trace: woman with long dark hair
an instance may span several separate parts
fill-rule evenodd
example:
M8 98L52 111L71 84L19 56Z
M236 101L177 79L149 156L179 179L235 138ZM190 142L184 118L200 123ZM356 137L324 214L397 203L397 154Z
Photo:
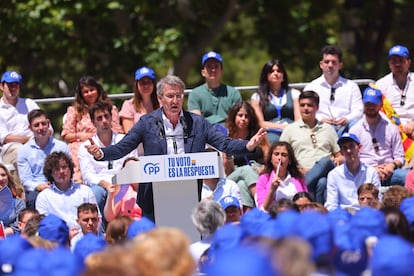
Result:
M297 192L307 191L307 187L304 181L303 176L298 167L298 163L295 157L294 152L290 144L286 142L276 142L271 145L265 163L265 167L262 174L259 178L256 184L257 200L258 208L268 211L270 204L274 201L283 198L292 199Z
M265 138L257 148L253 152L246 154L239 154L232 156L225 155L224 161L223 161L227 178L236 182L240 189L242 200L243 210L246 211L254 207L255 203L254 199L256 192L256 183L258 176L258 172L263 165L267 153L269 148L269 141ZM248 140L259 130L258 120L252 107L247 101L242 101L235 104L229 111L226 122L228 129L228 136L235 139Z
M251 96L251 103L254 109L259 122L259 126L267 129L270 143L272 143L279 140L280 134L287 124L297 120L300 118L298 98L300 93L298 90L289 87L289 81L287 72L282 62L278 60L273 59L266 62L263 67L261 72L258 91Z

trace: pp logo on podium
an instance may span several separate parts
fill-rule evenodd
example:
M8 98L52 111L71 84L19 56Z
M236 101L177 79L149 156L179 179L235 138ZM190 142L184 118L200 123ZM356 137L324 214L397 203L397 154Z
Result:
M144 166L144 172L149 175L156 175L159 171L160 173L160 168L159 163L146 163Z

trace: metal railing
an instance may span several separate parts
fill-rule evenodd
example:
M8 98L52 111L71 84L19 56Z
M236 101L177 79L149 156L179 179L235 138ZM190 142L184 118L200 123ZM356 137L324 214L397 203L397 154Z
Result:
M51 98L35 99L33 100L37 103L45 104L56 103L70 103L74 101L74 97L60 97L58 98ZM108 94L109 98L113 99L113 100L128 99L132 97L134 93L130 92L125 92L127 93L112 94ZM242 93L248 92L252 92L257 90L258 86L236 86L235 88L241 92ZM375 82L375 80L369 79L354 79L356 80L352 80L359 85L367 85L371 83ZM290 84L290 87L295 88L300 90L304 88L308 83L306 82L302 82L300 83L294 83ZM185 94L189 94L192 90L193 89L185 89Z

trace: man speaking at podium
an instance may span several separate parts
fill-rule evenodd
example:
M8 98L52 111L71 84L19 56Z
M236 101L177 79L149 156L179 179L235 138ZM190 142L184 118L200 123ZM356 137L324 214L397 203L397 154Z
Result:
M139 143L143 144L145 155L162 155L179 154L201 152L205 151L205 145L209 144L221 151L230 154L240 154L255 150L266 134L265 129L260 129L249 141L230 138L215 128L205 119L201 116L183 110L184 92L185 86L183 81L178 76L168 75L160 80L157 84L157 97L162 107L140 118L140 119L121 141L114 145L108 146L104 148L100 148L91 141L91 145L85 146L90 154L97 160L115 160L121 158L135 149ZM142 209L144 216L154 220L153 208L152 185L140 185L137 200Z

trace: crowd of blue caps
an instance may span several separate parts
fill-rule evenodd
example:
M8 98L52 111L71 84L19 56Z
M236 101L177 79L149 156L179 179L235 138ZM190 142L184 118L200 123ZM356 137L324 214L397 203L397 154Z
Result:
M379 210L365 207L353 214L343 209L337 209L326 214L315 211L307 211L300 213L288 210L280 213L274 218L262 211L255 209L243 215L239 224L226 224L215 233L207 257L208 261L199 268L206 275L240 275L282 275L276 270L267 256L260 247L260 243L246 243L247 239L262 238L277 240L293 237L298 237L308 242L312 249L311 260L318 266L332 267L336 275L360 275L365 271L370 270L372 275L414 275L414 254L412 244L399 236L387 233L387 225L384 214ZM38 234L45 239L58 242L61 246L51 251L40 248L35 248L25 239L18 235L10 236L0 242L1 275L81 275L85 267L84 260L90 254L104 250L107 246L103 238L92 234L85 235L77 244L72 253L67 246L69 229L61 219L53 215L48 215L40 222ZM143 232L150 231L157 226L151 221L145 218L132 223L127 232L128 239L132 239ZM400 209L405 215L414 233L414 196L402 201ZM376 241L370 256L366 240L374 237Z
M56 249L49 250L33 247L31 243L20 235L15 235L9 236L0 241L0 275L45 276L68 276L81 275L85 267L84 261L88 255L104 250L107 246L106 242L103 237L92 234L87 234L81 239L77 243L73 252L71 252L68 246L69 229L64 221L55 215L49 214L39 223L38 234L41 238L60 244ZM155 227L155 224L149 219L144 218L133 222L128 229L127 238L132 239L136 236L144 232L149 231Z

